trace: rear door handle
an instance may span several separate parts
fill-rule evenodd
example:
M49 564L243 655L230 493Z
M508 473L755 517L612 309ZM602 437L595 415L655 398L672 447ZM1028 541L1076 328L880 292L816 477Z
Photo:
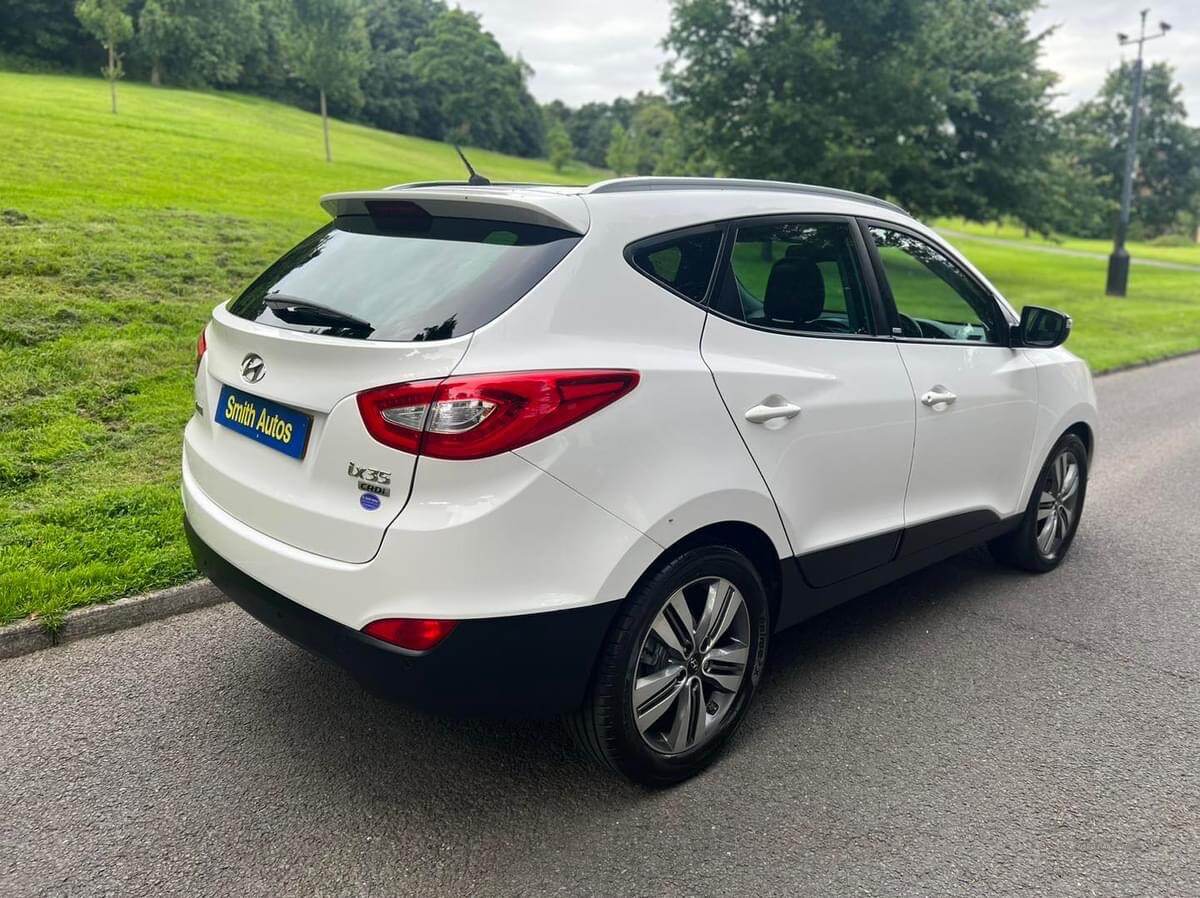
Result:
M941 385L936 385L920 397L920 401L926 406L938 411L943 410L956 401L957 395Z
M764 402L751 408L745 412L744 416L747 421L758 424L764 424L775 419L792 419L801 413L802 408L779 397L768 397Z

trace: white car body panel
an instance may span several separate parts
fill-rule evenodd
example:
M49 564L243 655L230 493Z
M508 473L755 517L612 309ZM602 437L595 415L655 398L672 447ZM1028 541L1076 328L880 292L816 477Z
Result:
M309 609L356 630L381 617L487 618L561 610L619 599L662 550L659 546L591 501L510 453L477 462L461 463L420 459L421 472L404 514L392 524L372 560L350 564L300 549L248 526L220 508L198 485L185 456L182 490L185 511L192 528L215 551L250 577Z
M913 394L895 344L891 341L812 337L756 330L713 314L706 325L701 351L736 425L771 490L784 521L794 556L903 528L905 495L914 438ZM744 413L759 404L780 404L786 401L802 408L797 417L753 424Z
M184 451L194 477L212 500L241 522L301 549L343 561L363 562L375 555L388 525L405 505L416 458L376 442L365 430L354 397L359 391L385 384L447 376L462 357L471 337L427 343L395 343L348 340L293 332L240 319L218 305L206 332L208 349L197 374L194 399L204 414L195 414L185 430ZM224 385L304 411L314 417L307 452L300 461L249 439L215 422L216 406ZM379 510L367 511L360 507L354 481L347 473L350 462L391 473L390 496L383 498ZM241 361L251 351L263 357L266 375L259 383L247 384L241 378Z
M630 237L622 221L594 214L592 229L576 249L522 301L476 333L456 375L519 369L588 368L629 368L641 372L640 385L617 404L516 452L666 547L704 526L731 520L753 524L767 534L781 557L790 554L774 502L731 425L698 350L706 312L668 293L623 262L614 267ZM697 496L696 484L710 485Z
M917 420L912 469L905 504L905 523L909 526L982 509L1004 518L1024 507L1022 488L1033 442L1037 405L1037 379L1033 364L1020 349L967 343L901 342L897 344L918 401L915 405ZM957 397L951 405L928 407L918 399L926 392L945 387Z
M1091 375L1086 364L1063 346L1051 349L1027 349L1021 350L1035 367L1038 386L1037 415L1032 447L1021 493L1026 502L1031 495L1042 465L1056 442L1067 429L1080 424L1085 425L1091 437L1089 464L1094 464L1097 456L1096 440L1099 428L1097 400Z

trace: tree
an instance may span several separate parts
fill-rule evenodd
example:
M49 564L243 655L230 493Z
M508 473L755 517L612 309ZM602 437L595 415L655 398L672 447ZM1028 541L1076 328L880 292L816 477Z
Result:
M564 125L560 122L555 122L550 128L547 135L547 144L549 155L549 159L556 172L561 172L572 159L574 150L568 133Z
M440 138L525 156L542 155L545 143L544 123L541 112L525 86L531 71L522 60L509 58L491 34L483 30L476 14L454 9L441 14L432 24L428 34L420 38L410 60L420 89L433 104L440 122Z
M79 0L75 8L76 15L83 27L102 44L107 52L107 65L101 68L101 72L110 85L112 114L117 114L117 99L116 82L123 74L121 57L116 48L130 39L133 33L133 21L126 11L127 0Z
M625 128L619 124L613 124L605 163L620 177L633 173L636 168L636 158L633 145Z
M138 47L150 62L150 84L157 86L161 84L162 61L170 50L171 36L171 23L168 15L158 0L146 0L138 18Z
M328 98L336 97L361 105L359 80L368 62L367 49L368 45L361 4L356 0L297 0L287 44L288 56L300 80L319 93L319 105L323 129L326 162L332 162L328 118Z
M143 62L148 63L151 84L160 84L165 74L175 83L192 86L233 85L240 80L245 59L263 49L260 3L256 0L146 0L138 17L138 34L135 46Z
M1092 173L1064 142L1062 148L1050 155L1044 168L1029 173L1027 183L1021 189L1020 206L1013 216L1025 224L1027 231L1036 231L1046 237L1056 233L1082 236L1106 233L1117 206L1109 179Z
M662 97L653 97L642 103L633 116L628 133L633 170L637 175L649 175L654 173L664 149L664 145L675 136L678 129L675 115Z
M985 12L975 0L677 0L665 44L677 58L663 70L669 94L718 167L734 175L814 182L891 195L920 213L988 218L1020 212L1020 193L1029 172L1043 167L1054 146L1048 131L1053 75L1037 66L1041 35L1030 35L1027 19L1037 0L988 0Z
M1200 132L1187 125L1181 87L1174 79L1174 71L1167 63L1155 63L1144 72L1142 123L1139 132L1133 194L1132 215L1136 228L1149 238L1169 232L1194 210L1200 198ZM1097 96L1064 116L1066 139L1090 174L1108 185L1110 214L1085 232L1089 236L1109 236L1113 225L1112 212L1123 174L1132 100L1132 64L1125 63L1109 73Z
M364 100L362 116L365 121L388 130L440 138L440 121L435 104L419 82L413 68L412 55L420 39L429 34L433 21L447 9L441 0L366 0L366 26L370 45L368 66L362 81Z
M93 50L89 34L74 14L75 0L11 0L0 3L0 51L26 59L48 62L55 66L91 70Z

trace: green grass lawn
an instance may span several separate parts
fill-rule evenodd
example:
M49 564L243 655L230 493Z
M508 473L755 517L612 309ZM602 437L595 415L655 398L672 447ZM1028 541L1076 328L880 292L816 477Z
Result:
M1050 239L1034 234L1025 237L1024 229L1019 224L1008 222L986 224L951 218L937 220L934 226L972 235L1016 241L1046 248L1057 248L1098 253L1108 256L1112 249L1112 239L1092 239L1053 235ZM1134 241L1127 244L1127 248L1134 259L1147 259L1200 266L1200 244L1193 243L1177 246Z
M326 218L316 202L322 192L463 175L452 149L444 145L334 122L334 165L323 162L319 118L256 98L121 85L121 115L109 114L106 85L101 80L0 73L0 338L0 623L36 614L52 628L71 607L185 581L195 575L181 535L178 478L180 435L190 413L194 340L211 307L241 289L258 271ZM961 240L962 247L1014 302L1053 305L1076 316L1072 347L1100 369L1200 348L1200 275L1135 267L1128 300L1103 297L1104 263ZM496 179L589 182L603 173L581 168L556 175L548 164L472 150L475 166Z
M975 265L983 271L1015 306L1038 305L1060 309L1074 317L1074 328L1067 347L1088 361L1094 373L1200 349L1200 273L1137 267L1131 269L1128 294L1123 300L1104 296L1105 263L1100 260L1026 252L1020 249L988 244L960 237L952 241Z

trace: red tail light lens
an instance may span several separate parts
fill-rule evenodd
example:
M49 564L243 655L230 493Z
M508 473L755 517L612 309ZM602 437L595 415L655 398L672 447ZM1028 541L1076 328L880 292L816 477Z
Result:
M195 362L195 371L198 372L199 365L207 349L206 336L206 326L201 329L196 343Z
M458 622L453 620L389 618L373 621L363 628L363 632L372 637L403 648L415 651L426 651L434 647L454 630Z
M419 454L425 416L441 381L425 381L414 383L388 386L360 393L357 400L363 422L372 437L383 444L414 454Z
M390 386L364 392L357 397L364 424L375 440L410 453L452 460L476 459L503 453L546 437L614 402L637 386L639 373L625 370L573 370L524 372L468 376Z

